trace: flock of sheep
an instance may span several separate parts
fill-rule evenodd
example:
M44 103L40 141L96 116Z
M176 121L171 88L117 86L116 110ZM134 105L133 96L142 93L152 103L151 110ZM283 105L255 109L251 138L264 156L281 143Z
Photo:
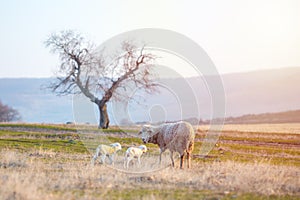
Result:
M161 163L161 159L162 153L169 149L172 165L174 168L174 162L173 153L177 151L180 155L180 168L183 168L184 157L186 154L187 162L187 167L190 168L191 156L194 146L194 142L195 134L192 125L183 121L173 123L166 123L158 126L144 125L139 133L144 144L151 143L156 144L160 147L160 152L159 163ZM98 157L102 158L101 159L101 163L105 163L105 158L108 157L112 165L114 164L114 157L118 151L122 148L120 143L114 143L109 145L101 144L97 147L96 152L91 162L92 162L93 166ZM124 168L128 168L131 161L136 157L140 166L141 164L141 158L142 154L146 152L148 148L144 145L137 147L129 147L126 151L124 161Z

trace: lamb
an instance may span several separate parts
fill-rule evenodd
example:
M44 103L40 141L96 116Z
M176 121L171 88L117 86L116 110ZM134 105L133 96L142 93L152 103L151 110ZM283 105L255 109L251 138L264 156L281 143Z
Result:
M109 145L101 144L97 147L96 152L91 162L92 165L94 165L94 163L98 156L102 157L101 158L101 163L104 164L105 162L105 158L108 157L110 161L110 164L114 165L114 157L116 153L122 149L120 143L114 143Z
M138 160L138 164L141 165L140 157L143 156L141 155L147 151L147 147L144 145L142 145L138 147L129 147L127 150L125 154L124 164L124 168L128 169L130 161L135 158L139 159Z
M158 144L160 148L160 153L159 162L161 165L161 156L164 151L168 149L170 150L170 155L173 168L174 166L173 152L178 152L180 155L180 167L182 170L183 166L184 155L186 154L188 163L187 165L190 169L191 161L191 154L194 148L194 142L195 134L192 125L183 121L173 123L166 123L158 126L144 125L139 133L141 136L142 140L145 144L148 143Z

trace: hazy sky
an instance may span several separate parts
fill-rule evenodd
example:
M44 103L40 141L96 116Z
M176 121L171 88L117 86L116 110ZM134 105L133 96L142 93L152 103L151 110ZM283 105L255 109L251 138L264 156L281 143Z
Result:
M296 0L243 0L195 1L155 0L128 0L110 1L100 0L95 1L63 0L29 0L25 1L7 0L1 0L0 13L0 24L1 28L0 35L0 77L50 77L58 63L57 56L50 54L48 49L44 46L43 42L50 33L67 29L75 29L87 35L98 44L115 35L138 28L160 28L172 30L183 34L195 41L204 48L215 64L220 73L247 71L258 69L300 66L300 1Z

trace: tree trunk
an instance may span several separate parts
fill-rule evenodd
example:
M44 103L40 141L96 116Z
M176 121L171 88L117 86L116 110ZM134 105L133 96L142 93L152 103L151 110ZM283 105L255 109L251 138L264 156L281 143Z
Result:
M99 124L98 128L107 129L109 126L109 117L107 111L107 107L105 103L102 107L101 105L98 106L100 115Z

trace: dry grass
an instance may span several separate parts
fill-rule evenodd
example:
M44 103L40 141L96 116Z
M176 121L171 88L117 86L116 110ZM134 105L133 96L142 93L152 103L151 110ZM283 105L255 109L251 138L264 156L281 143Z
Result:
M230 131L235 132L242 132L261 133L281 133L296 134L300 134L300 123L284 123L282 124L225 124L223 128L223 131L226 132ZM199 126L199 129L207 131L210 127L209 125L202 125L204 126Z
M208 190L223 194L244 193L252 193L264 195L300 195L299 168L288 166L278 166L262 163L238 163L230 161L223 162L203 163L194 163L193 168L188 170L181 170L177 168L166 168L162 170L150 173L132 173L138 171L144 171L151 168L151 164L155 165L155 160L149 155L142 158L142 167L132 166L131 173L123 173L118 170L112 169L103 165L97 165L94 167L89 166L90 155L72 155L60 153L55 154L51 151L39 151L24 153L16 152L5 148L1 152L0 183L0 199L92 199L96 198L103 199L117 198L113 191L119 191L137 190L141 192L149 190L152 191L158 190L174 191L179 189L192 190L190 191ZM144 197L144 199L153 199L158 194L152 193ZM122 164L121 157L118 157L117 168ZM131 198L140 199L137 197L131 196Z
M299 199L300 195L299 168L300 150L299 135L300 124L260 125L225 125L225 129L220 136L218 142L206 158L198 156L206 132L204 127L198 132L195 145L194 156L191 169L181 170L177 168L179 164L177 160L175 169L168 167L170 163L168 152L164 153L162 166L158 164L158 156L159 150L157 145L147 144L148 152L142 156L142 163L140 167L135 161L128 170L123 169L123 159L126 148L140 145L141 140L135 137L136 127L126 127L126 133L122 132L117 128L104 132L91 128L85 133L86 129L75 132L69 132L55 125L41 125L36 128L32 125L0 126L0 199L117 199L264 199L268 198L279 199ZM116 158L114 167L97 164L93 167L89 165L96 146L100 143L120 142L123 148Z

